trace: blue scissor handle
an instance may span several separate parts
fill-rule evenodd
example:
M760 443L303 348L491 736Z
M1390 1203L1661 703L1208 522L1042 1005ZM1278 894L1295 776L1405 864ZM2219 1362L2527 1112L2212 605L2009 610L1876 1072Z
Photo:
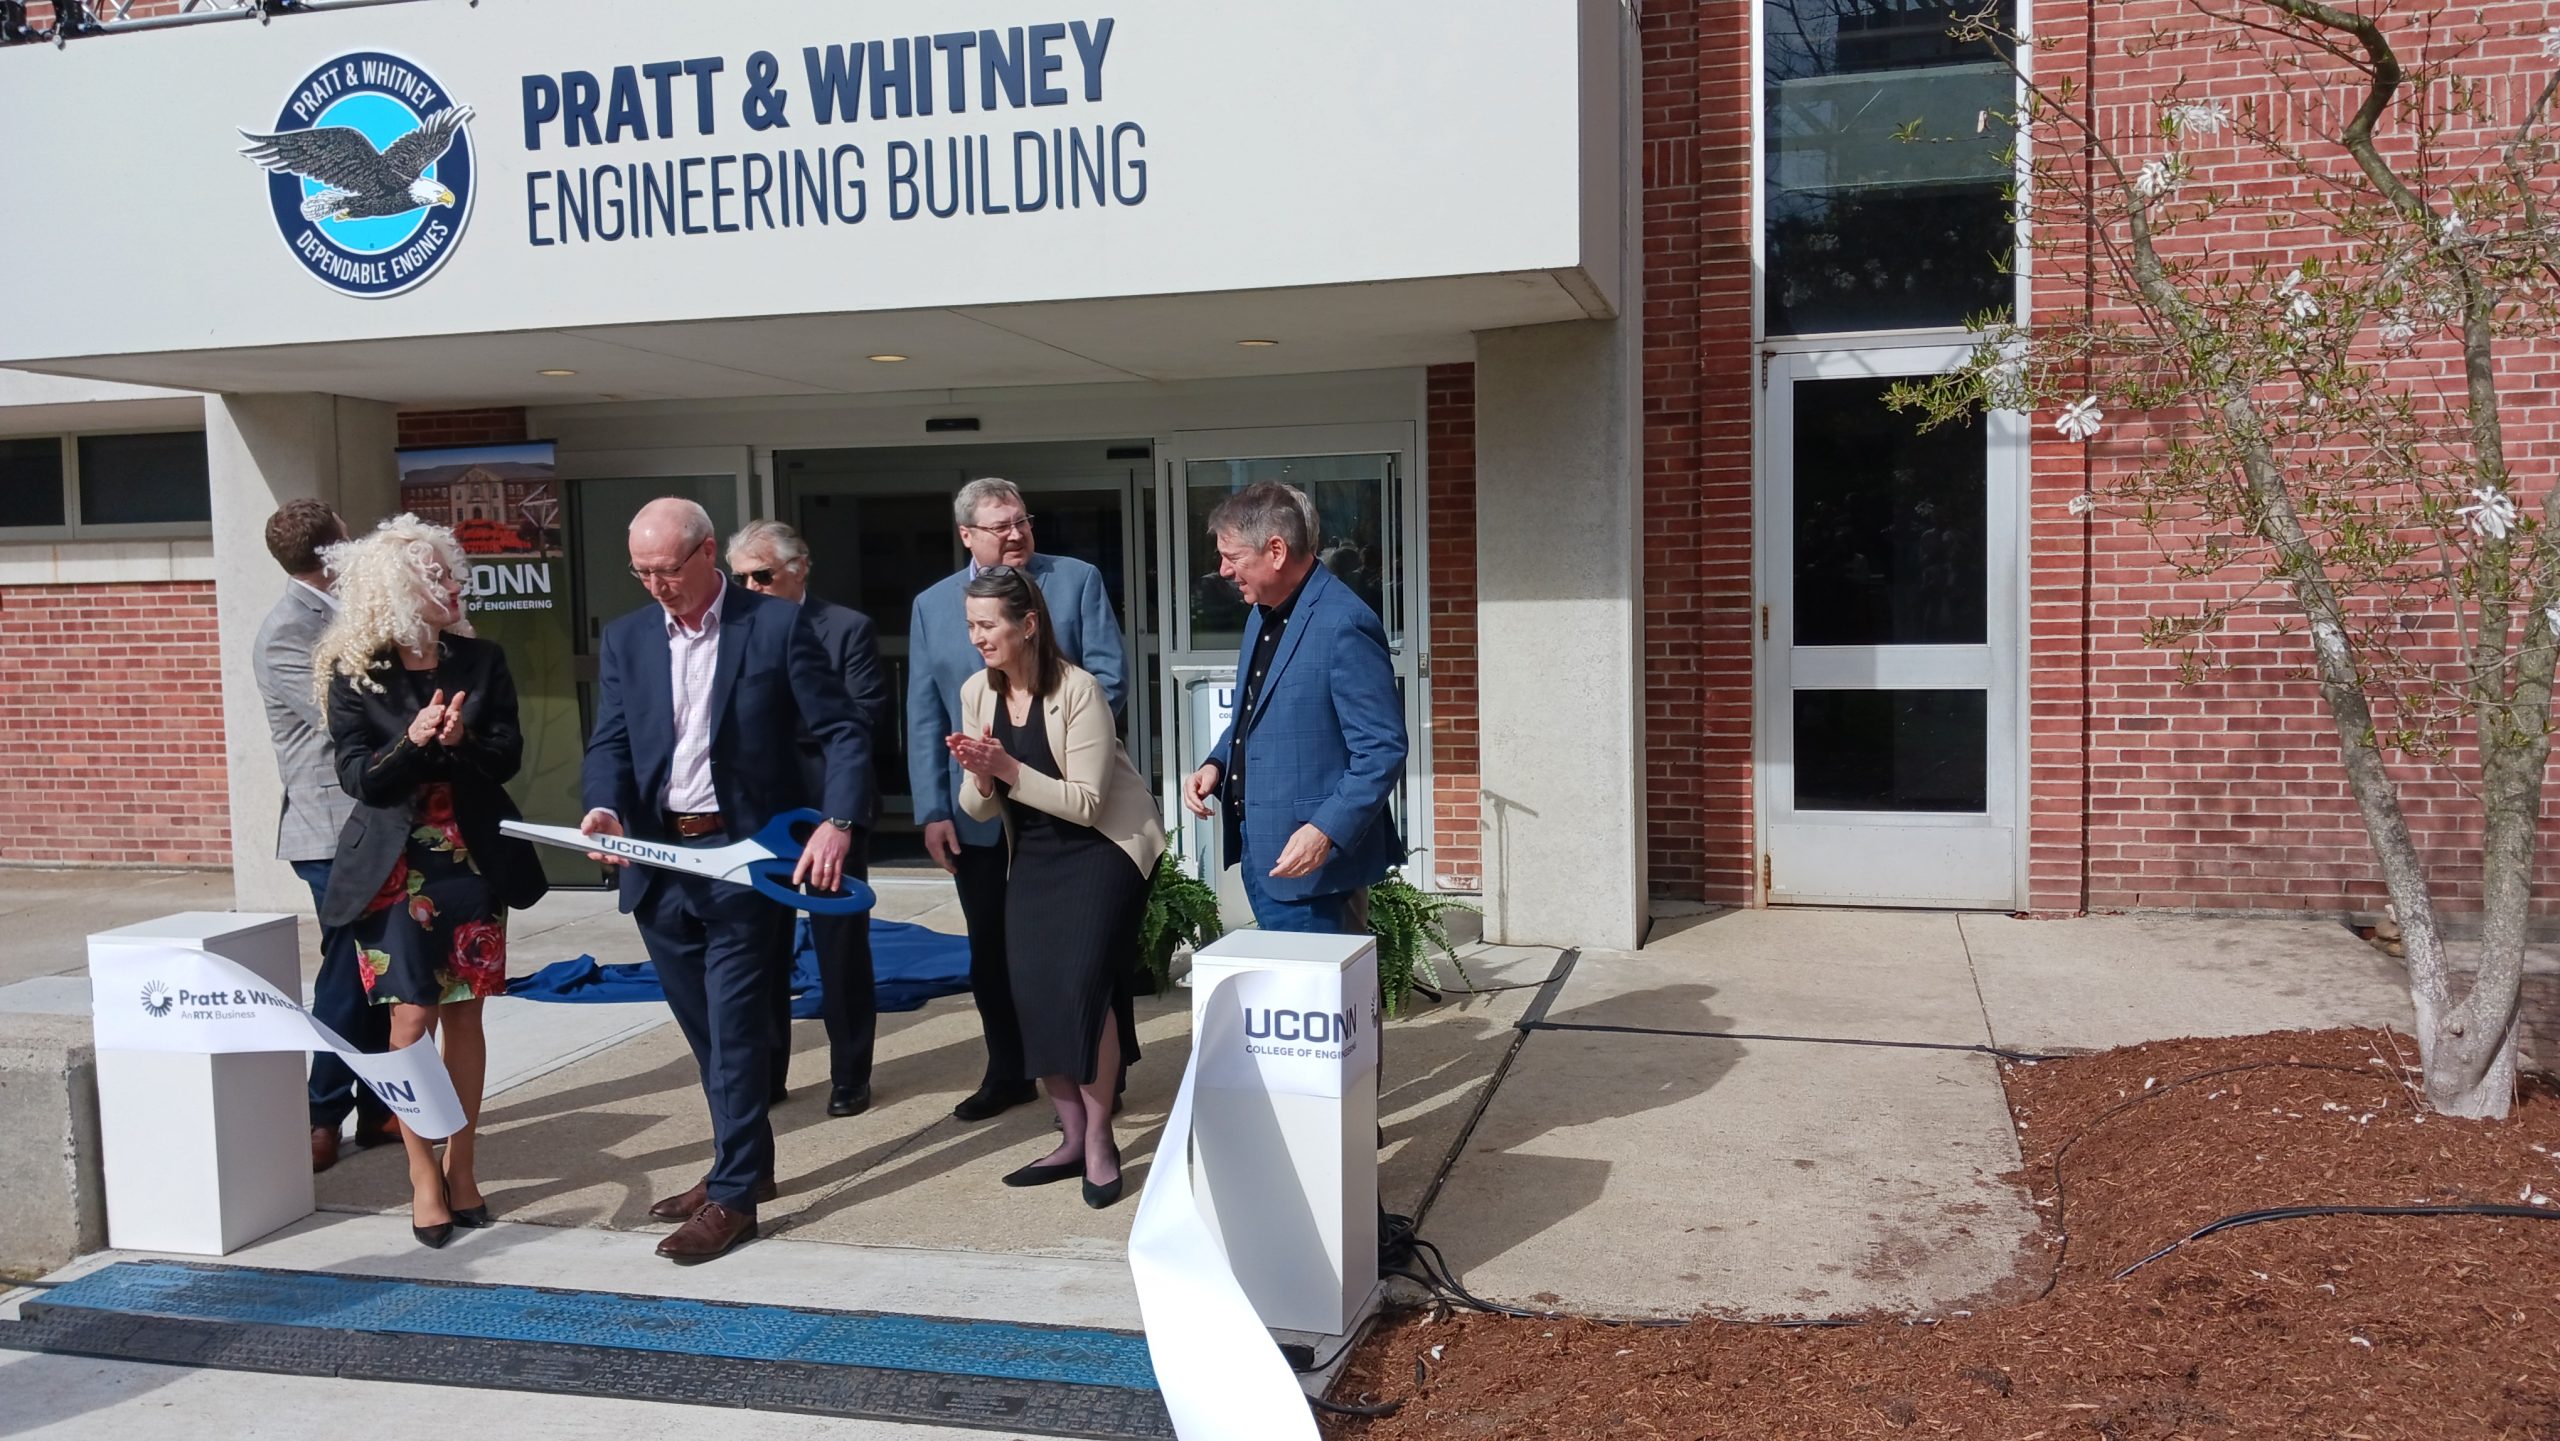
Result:
M777 814L751 840L774 854L774 859L751 861L747 867L750 883L758 892L789 907L818 915L840 916L861 914L874 908L877 896L863 880L849 875L839 878L841 894L830 896L805 893L792 887L791 878L803 845L793 829L795 825L817 826L825 824L825 817L815 809L803 808Z

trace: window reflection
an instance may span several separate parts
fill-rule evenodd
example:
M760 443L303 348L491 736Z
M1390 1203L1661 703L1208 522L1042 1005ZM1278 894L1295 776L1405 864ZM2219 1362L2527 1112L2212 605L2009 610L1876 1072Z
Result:
M1212 649L1240 644L1247 607L1236 587L1218 573L1220 562L1214 538L1206 530L1207 516L1228 496L1259 480L1275 480L1297 486L1313 499L1318 515L1317 558L1379 615L1392 644L1402 644L1402 615L1390 606L1390 456L1360 455L1187 462L1184 491L1191 578L1191 648Z
M1890 411L1883 401L1888 379L1801 381L1794 386L1793 448L1794 642L1800 645L1982 644L1987 638L1987 451L1980 425L1956 423L1921 432L1915 415Z
M2001 194L2011 174L2002 157L2012 135L1998 117L2015 106L2014 76L1999 53L1986 44L1960 44L1948 33L1971 0L1770 0L1766 5L1766 321L1773 334L1952 326L1981 311L2008 307L2011 281L2002 269L2014 241ZM2003 3L1999 19L2009 24L2013 6Z

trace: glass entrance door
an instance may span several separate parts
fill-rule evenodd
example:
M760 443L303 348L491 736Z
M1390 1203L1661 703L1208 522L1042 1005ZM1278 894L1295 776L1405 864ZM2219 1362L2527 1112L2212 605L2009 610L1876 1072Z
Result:
M892 690L897 722L879 747L875 766L886 813L873 843L873 860L902 863L924 859L920 836L914 831L904 734L910 624L914 597L966 563L952 508L954 495L969 479L1000 475L1024 491L1039 553L1083 560L1101 571L1120 622L1129 673L1125 736L1131 756L1144 768L1154 759L1155 580L1145 531L1150 514L1151 442L1138 440L801 451L777 454L777 511L801 530L813 552L812 588L872 617Z
M1766 897L1769 902L2011 908L2022 890L2017 842L2018 478L2025 437L2018 417L2004 412L1920 432L1915 415L1888 410L1883 395L1897 377L1934 373L1961 359L1953 348L1771 356L1768 384L1762 545L1764 672L1761 718Z
M1419 584L1407 562L1417 529L1417 487L1411 484L1412 426L1392 424L1180 433L1165 447L1161 500L1167 617L1172 621L1161 725L1166 814L1182 823L1177 843L1197 873L1213 877L1224 865L1221 826L1189 817L1174 800L1180 779L1196 768L1232 717L1235 667L1248 608L1233 584L1219 575L1219 557L1204 522L1225 498L1257 480L1277 480L1302 488L1317 505L1319 560L1376 611L1388 636L1410 747L1403 788L1390 801L1394 818L1415 860L1409 869L1427 876L1428 835L1413 818L1424 817L1429 748L1419 629Z

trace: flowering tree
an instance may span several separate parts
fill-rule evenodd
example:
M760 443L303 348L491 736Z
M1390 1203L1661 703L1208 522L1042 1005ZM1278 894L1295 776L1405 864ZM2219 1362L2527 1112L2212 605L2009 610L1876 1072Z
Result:
M2549 365L2560 324L2560 252L2549 116L2560 75L2560 30L2519 39L2449 12L2408 13L2303 0L2188 0L2182 25L2159 25L2128 47L2128 63L2176 77L2147 93L2137 124L2069 79L2038 75L2040 41L2002 26L1993 7L1962 21L1957 34L2021 59L2019 209L2040 276L2065 275L2088 299L2069 314L1979 318L1983 339L1962 371L1898 388L1894 400L1944 422L1990 407L2039 412L2069 441L2138 447L2140 465L2116 466L2073 509L2098 506L2147 529L2179 575L2221 579L2212 599L2150 620L2145 641L2176 653L2189 681L2208 677L2237 616L2308 641L2306 663L2333 720L2346 775L2403 929L2428 1101L2445 1114L2504 1116L2514 1096L2522 967L2548 752L2560 607L2560 502L2544 437L2514 443L2504 401L2526 359ZM2478 966L2460 995L2395 771L2457 775L2478 808L2483 931ZM2184 57L2211 58L2216 81L2198 86L2171 68Z

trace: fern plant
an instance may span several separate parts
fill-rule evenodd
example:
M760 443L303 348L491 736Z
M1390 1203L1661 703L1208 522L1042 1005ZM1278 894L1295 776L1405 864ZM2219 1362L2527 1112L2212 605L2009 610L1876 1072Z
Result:
M1400 1017L1416 985L1435 991L1443 987L1432 953L1446 958L1462 982L1468 980L1448 933L1446 917L1451 910L1482 914L1477 908L1459 900L1422 891L1395 871L1369 889L1369 926L1377 941L1379 982L1386 1015Z
M1140 936L1140 962L1152 995L1170 983L1170 965L1176 949L1187 943L1196 951L1219 938L1224 932L1216 890L1192 874L1174 851L1168 849L1159 859L1151 880Z

